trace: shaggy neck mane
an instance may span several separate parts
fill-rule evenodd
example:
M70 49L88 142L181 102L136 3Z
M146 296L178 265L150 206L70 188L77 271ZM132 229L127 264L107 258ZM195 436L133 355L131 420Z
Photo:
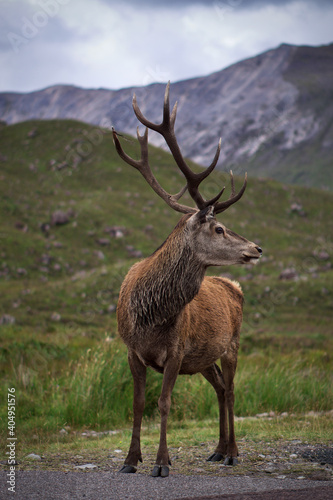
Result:
M188 217L183 217L163 245L159 248L149 257L142 262L142 275L137 281L131 295L131 308L136 317L136 325L144 328L148 326L160 326L172 323L185 305L191 301L198 292L205 274L205 268L196 258L186 239L186 229L185 224Z

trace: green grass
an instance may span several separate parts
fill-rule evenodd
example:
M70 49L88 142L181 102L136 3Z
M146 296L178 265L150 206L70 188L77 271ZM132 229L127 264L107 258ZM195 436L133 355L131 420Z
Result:
M32 435L48 443L59 440L58 431L67 424L73 429L129 428L132 416L132 383L125 348L118 339L114 308L121 283L128 269L136 260L127 252L130 245L147 256L159 246L171 231L179 217L154 195L137 172L120 162L108 132L98 132L99 141L91 140L98 129L73 121L36 121L5 127L0 130L0 149L2 156L0 178L0 314L15 318L15 324L0 325L1 420L6 421L6 400L8 387L15 387L17 396L17 428L26 445L33 442ZM242 200L220 219L229 227L263 247L264 257L257 267L211 268L210 274L229 273L241 283L245 296L244 318L238 367L235 385L237 416L249 416L266 411L303 413L310 410L325 411L333 409L332 386L332 318L333 296L331 267L333 251L332 194L324 191L287 186L266 179L256 180L250 177L247 190ZM179 377L174 390L171 422L217 419L216 395L200 375L191 377ZM166 153L151 147L151 162L162 185L171 192L177 192L184 182ZM162 377L150 370L147 385L146 421L154 423L157 417L157 403ZM63 226L52 226L48 236L41 231L40 224L50 221L53 211L71 210L70 222ZM204 196L212 196L221 185L228 184L228 177L220 171L203 188ZM104 232L107 227L113 225L125 227L125 236L116 240ZM285 281L279 279L281 271L292 266L297 274L297 280ZM138 147L133 139L123 143L131 155L138 156ZM303 205L304 217L290 210L293 203ZM108 237L109 245L101 246L97 240ZM323 250L328 253L327 261L319 258ZM68 166L57 169L67 159ZM2 440L7 438L3 428Z
M79 359L69 360L64 353L64 349L54 347L52 353L39 343L26 344L25 359L13 366L13 373L10 381L3 385L2 400L6 400L6 386L16 387L16 403L18 410L18 427L22 433L32 428L52 432L67 425L73 428L89 428L93 429L120 428L129 424L132 416L132 380L128 367L125 347L117 340L112 341L108 337L98 348L90 349ZM291 354L280 353L273 350L253 349L249 355L241 353L235 382L235 413L239 416L250 416L258 413L273 411L278 414L286 411L300 414L310 411L329 411L332 407L332 362L327 352L313 349L299 349ZM179 376L173 394L171 417L179 422L194 419L218 418L216 395L208 383L199 374L191 377ZM161 388L162 376L149 369L147 383L145 418L152 419L158 417L157 402ZM48 356L53 356L54 361L67 361L68 369L59 376L40 377L40 373L45 371ZM35 368L27 368L31 356ZM5 406L2 416L5 420ZM20 348L14 344L14 348Z

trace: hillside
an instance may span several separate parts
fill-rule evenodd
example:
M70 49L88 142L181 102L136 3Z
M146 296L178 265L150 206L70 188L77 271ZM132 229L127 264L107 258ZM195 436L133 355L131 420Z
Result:
M74 121L34 121L5 127L0 132L0 147L3 154L1 166L1 202L0 221L2 266L1 271L1 313L13 316L19 325L30 325L42 330L53 324L52 313L60 314L61 321L107 327L110 321L115 329L114 310L120 284L127 267L142 255L148 255L164 240L180 217L154 195L139 174L117 158L110 132ZM282 306L296 317L301 317L317 327L331 315L332 297L331 261L332 257L332 194L308 189L286 186L267 180L255 180L251 175L246 194L240 202L228 210L222 219L227 226L264 247L264 257L257 268L235 267L225 270L238 279L244 279L244 288L249 290L249 304L257 304L257 293L264 298L264 304L258 304L264 318L273 293L285 293L298 301L293 305L285 299ZM165 188L171 192L177 192L184 181L167 153L153 147L151 164L156 166L156 174ZM229 179L222 173L216 173L203 187L203 194L210 195L222 185L228 185ZM137 154L137 145L133 139L123 143L130 154ZM278 278L285 269L293 269L290 281ZM73 163L63 163L66 158L72 159Z
M240 173L247 169L254 176L270 177L287 183L324 188L333 188L332 156L333 152L333 44L319 47L300 47L284 44L279 47L233 65L223 70L207 76L173 83L171 87L171 101L179 101L176 130L184 155L203 165L209 164L214 153L218 139L222 136L222 151L218 168L227 171L230 167ZM97 89L83 89L72 86L58 85L28 94L0 93L0 119L10 124L32 119L75 119L103 127L113 126L118 130L134 135L137 123L131 107L132 96L135 91L143 112L153 120L160 120L165 84L155 84L144 87L117 90ZM165 147L161 138L151 134L151 142L158 146Z
M0 178L0 321L1 399L7 397L8 387L16 387L17 426L20 431L20 448L38 451L49 442L59 443L74 436L77 429L119 429L130 424L132 416L132 384L124 346L118 341L115 310L120 286L129 266L158 248L180 217L154 195L137 171L118 160L109 131L71 120L30 121L4 127L0 132L1 165ZM222 273L239 281L244 291L245 303L236 386L236 415L251 415L271 411L282 412L327 411L331 409L332 335L333 280L332 275L332 193L318 190L284 185L274 181L250 177L244 198L219 217L228 227L263 247L263 257L256 267L212 268L209 272L218 275ZM188 418L216 418L216 398L202 377L180 377L173 395L173 416L183 422ZM177 192L184 181L166 152L151 146L151 164L162 185L170 192ZM161 381L160 374L149 371L146 411L147 419L154 419ZM217 172L205 185L203 192L208 195L229 181L225 174ZM135 156L139 152L135 140L122 138L127 153ZM7 407L3 404L0 417L6 419ZM242 178L236 177L236 187L241 185Z

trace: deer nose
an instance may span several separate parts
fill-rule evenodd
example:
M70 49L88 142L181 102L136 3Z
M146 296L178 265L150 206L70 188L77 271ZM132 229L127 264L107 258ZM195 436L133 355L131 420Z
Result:
M260 255L264 252L262 250L261 247L257 246L256 246L256 248Z

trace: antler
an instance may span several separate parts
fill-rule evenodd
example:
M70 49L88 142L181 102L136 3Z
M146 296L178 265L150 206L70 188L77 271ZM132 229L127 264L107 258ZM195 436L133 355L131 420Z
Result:
M227 200L223 202L219 202L215 203L214 208L214 213L216 214L220 213L224 211L230 206L239 200L242 196L246 188L247 182L247 173L245 173L245 177L243 185L239 192L235 195L235 190L233 174L231 170L230 169L231 188L231 192L230 196Z
M139 132L139 127L137 127L137 138L138 138L141 150L141 158L137 161L132 158L124 152L117 135L117 132L112 128L113 139L115 144L116 149L119 155L125 162L139 170L142 175L155 192L172 208L177 211L183 213L195 213L197 209L180 204L178 201L185 192L187 188L187 185L178 193L174 195L167 193L160 185L151 170L148 159L148 127L142 137Z
M194 213L198 210L194 208L179 204L178 201L187 189L190 195L195 202L199 210L203 209L209 206L214 206L214 212L219 213L225 210L231 205L240 199L244 192L246 187L246 176L243 186L237 195L235 194L234 183L232 172L230 171L232 191L229 199L223 202L217 202L224 191L225 187L213 198L209 200L205 200L199 192L199 186L203 180L207 178L214 169L218 161L221 148L221 138L219 141L217 149L212 163L203 171L199 173L193 172L188 165L182 155L174 131L177 109L177 102L176 102L170 115L169 93L170 87L169 81L165 91L163 111L163 118L161 124L156 124L148 120L142 113L137 103L135 93L133 97L133 109L138 119L146 128L144 135L140 136L138 127L137 134L141 149L141 159L137 161L127 155L123 150L118 139L116 131L112 128L115 145L118 153L123 160L139 170L148 183L161 198L171 207L177 211L184 213ZM154 176L149 165L148 158L148 128L157 132L164 138L174 158L177 165L184 175L187 182L186 186L176 195L171 195L162 188Z

